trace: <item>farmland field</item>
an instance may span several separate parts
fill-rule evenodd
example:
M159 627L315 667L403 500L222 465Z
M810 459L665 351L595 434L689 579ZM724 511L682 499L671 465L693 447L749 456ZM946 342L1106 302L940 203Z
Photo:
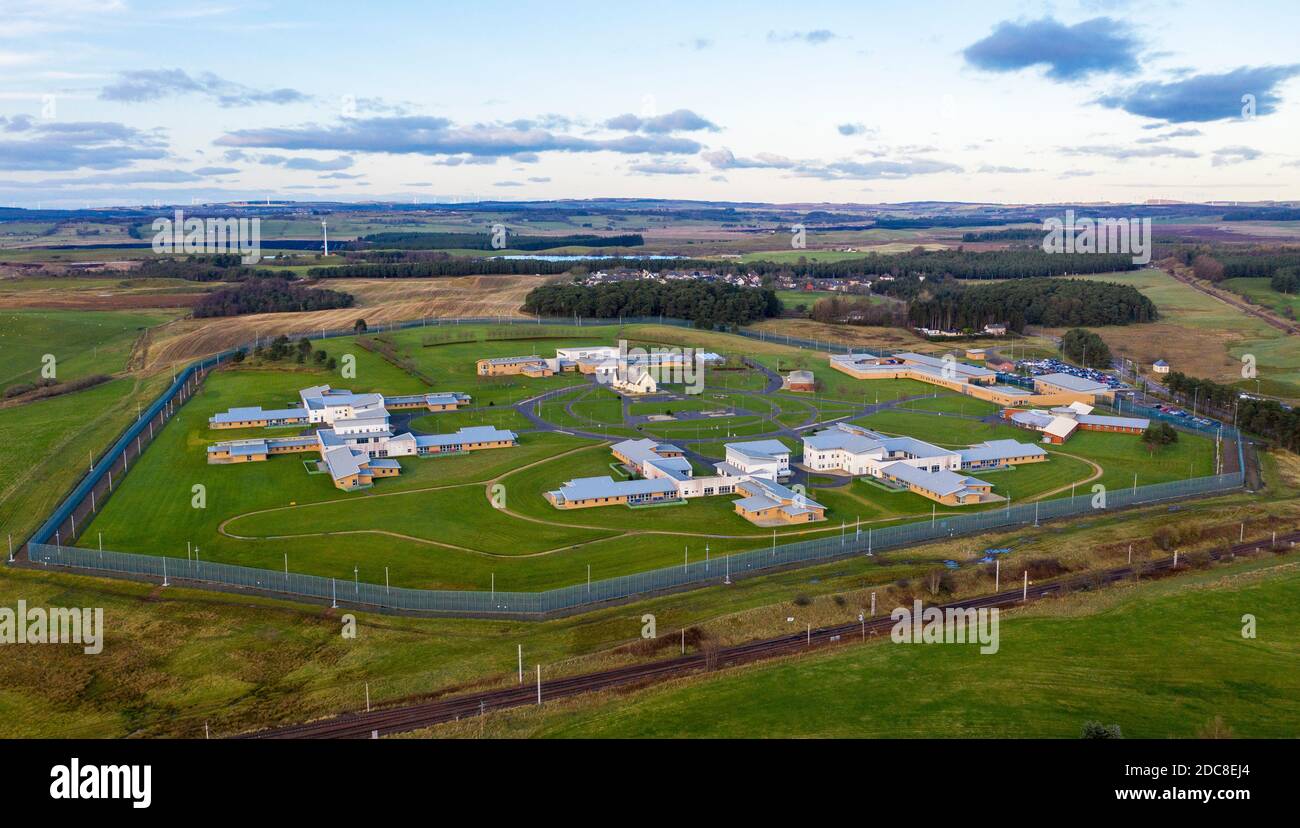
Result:
M113 374L123 371L133 345L146 329L172 318L158 313L20 309L0 311L0 388L21 382L32 382L41 378L43 358L47 353L55 358L56 380L67 381L93 374Z
M1077 738L1087 720L1119 725L1125 738L1193 738L1214 727L1216 717L1239 738L1290 738L1300 729L1300 611L1291 597L1300 586L1300 566L1267 560L1243 565L1231 575L1216 570L1099 593L1079 594L1004 615L997 654L981 655L976 645L895 645L885 636L872 643L682 681L627 694L604 694L496 715L484 735L495 737L710 738ZM1271 619L1271 632L1256 639L1242 638L1240 619L1245 612ZM470 728L454 724L428 730L424 735L467 734ZM899 682L898 676L925 676L925 682Z
M1155 303L1162 317L1154 323L1096 328L1116 356L1132 359L1148 372L1153 361L1164 358L1174 369L1189 375L1239 385L1254 392L1255 382L1242 382L1242 357L1247 354L1255 355L1261 391L1288 399L1300 399L1300 340L1193 288L1154 268L1125 273L1094 275L1083 278L1132 284Z

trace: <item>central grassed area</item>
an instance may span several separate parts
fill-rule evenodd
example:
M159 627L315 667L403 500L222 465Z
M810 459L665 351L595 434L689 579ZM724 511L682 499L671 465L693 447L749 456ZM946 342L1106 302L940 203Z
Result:
M118 550L180 557L192 548L204 560L354 579L411 587L485 589L536 590L585 582L587 569L596 580L769 545L774 532L735 515L732 496L699 498L682 505L647 510L617 506L560 511L545 501L543 494L578 476L616 475L609 444L625 437L649 436L678 443L690 452L698 474L707 473L729 439L763 436L781 440L798 454L802 434L839 418L954 448L1005 436L1032 443L1034 435L988 419L988 407L910 380L857 381L840 374L813 395L767 390L772 376L740 356L783 371L802 361L830 378L824 356L728 335L654 326L548 329L445 326L380 335L381 350L347 338L324 343L331 355L355 355L355 378L312 368L247 365L215 371L140 459L78 541L80 545ZM340 492L324 474L308 474L302 461L317 454L274 456L265 462L209 466L204 449L217 440L295 433L293 429L210 430L208 417L234 406L284 407L295 402L299 388L322 383L359 392L463 391L474 396L471 408L453 412L395 412L395 428L433 434L487 423L518 432L519 446L444 457L401 457L402 474L359 492ZM553 353L557 347L616 343L621 338L646 343L696 345L728 356L727 368L707 371L703 393L627 403L579 373L544 378L478 378L473 363L482 357ZM1085 495L1096 481L1115 486L1152 483L1213 472L1214 444L1188 435L1152 456L1134 435L1079 434L1064 447L1049 447L1050 462L979 474L1016 502L1069 495L1072 483ZM827 521L777 529L778 542L836 536L845 530L971 510L941 506L912 493L891 491L861 480L809 477L807 494L827 507ZM202 486L206 502L195 504L195 486Z

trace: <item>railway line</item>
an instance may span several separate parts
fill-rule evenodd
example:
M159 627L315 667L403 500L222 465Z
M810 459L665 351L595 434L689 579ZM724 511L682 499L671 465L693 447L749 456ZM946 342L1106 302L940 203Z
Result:
M526 680L517 686L353 714L245 734L235 737L261 739L369 738L404 732L495 711L615 688L638 686L677 677L746 664L801 652L820 650L888 632L894 623L887 615L800 632L667 659L545 681L538 685ZM1176 567L1177 555L1138 565L1127 565L1026 586L938 606L967 609L1011 607L1063 592L1102 587L1128 578L1139 572L1171 570ZM1275 544L1294 546L1300 539L1298 531L1270 540L1243 542L1230 548L1233 555ZM1212 561L1222 558L1227 552L1209 552Z

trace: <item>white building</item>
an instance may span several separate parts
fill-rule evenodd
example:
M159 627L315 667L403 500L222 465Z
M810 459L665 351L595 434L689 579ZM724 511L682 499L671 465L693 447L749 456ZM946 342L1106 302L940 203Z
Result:
M961 470L961 453L924 442L911 437L888 437L861 427L841 423L803 438L803 464L812 470L847 473L854 476L869 475L880 479L883 467L900 462L931 472Z
M773 439L731 443L725 445L725 461L715 465L719 472L725 476L733 476L737 477L745 475L772 480L783 480L790 475L790 450L782 443Z

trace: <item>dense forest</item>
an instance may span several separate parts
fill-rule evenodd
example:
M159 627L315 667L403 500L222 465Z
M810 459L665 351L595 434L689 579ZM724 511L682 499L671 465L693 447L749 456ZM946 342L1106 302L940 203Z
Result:
M946 282L929 296L914 300L909 310L909 320L916 326L950 331L979 330L989 323L1006 323L1011 330L1019 332L1028 324L1056 327L1115 325L1154 321L1158 315L1155 305L1134 287L1116 283L1069 279L1029 279L985 285L967 286Z
M240 282L249 279L272 275L268 270L242 264L240 254L216 254L212 255L194 255L183 258L161 258L145 259L132 275L153 278L178 278L200 282L224 281L229 282ZM283 278L293 278L290 272L282 271L273 275Z
M1179 247L1173 254L1174 258L1184 264L1192 266L1197 277L1213 281L1220 281L1226 279L1256 277L1271 278L1280 270L1300 267L1300 248L1266 247L1241 249L1211 248L1205 245Z
M1122 254L1050 254L1035 248L974 252L960 249L927 251L919 249L899 254L869 254L863 257L832 262L803 262L788 264L760 261L748 263L742 267L760 275L784 273L798 277L828 278L877 275L938 277L949 276L960 279L1012 279L1125 271L1135 269L1131 256Z
M624 281L585 286L576 284L546 285L533 289L525 298L524 311L541 316L573 316L610 319L619 317L660 316L692 320L700 327L730 327L746 325L766 317L780 315L781 305L774 292L765 289L740 287L723 283L696 281L651 282L645 281Z
M1085 329L1075 328L1066 332L1062 338L1061 346L1063 355L1076 364L1094 368L1110 368L1112 361L1112 355L1109 348L1099 335Z
M1170 391L1181 396L1188 401L1195 399L1205 402L1225 413L1230 411L1235 403L1237 407L1236 421L1239 429L1263 436L1292 451L1300 450L1300 413L1284 408L1279 402L1248 397L1242 398L1238 388L1209 380L1194 378L1177 371L1170 373L1165 383Z
M1277 270L1270 279L1270 288L1280 293L1294 294L1300 291L1300 268L1290 267Z
M350 307L355 303L352 294L333 290L307 287L282 278L269 277L245 281L234 287L220 289L204 295L192 310L195 317L209 317L232 316L257 313L308 311Z
M386 232L364 236L350 246L357 250L367 247L397 248L413 250L452 249L493 250L492 235L487 233ZM536 251L570 246L599 247L631 247L644 245L644 238L639 234L604 236L589 234L558 236L526 236L510 234L506 240L507 248L514 250Z

